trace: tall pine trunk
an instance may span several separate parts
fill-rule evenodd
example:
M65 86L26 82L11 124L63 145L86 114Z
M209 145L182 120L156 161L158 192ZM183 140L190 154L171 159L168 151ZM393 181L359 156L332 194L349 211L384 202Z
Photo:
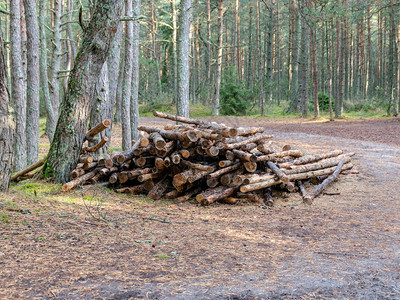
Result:
M122 91L121 115L122 119L122 149L125 151L131 148L132 142L132 135L130 113L132 77L133 69L133 22L128 20L125 24L125 56L124 73ZM132 0L125 0L125 12L128 17L132 17Z
M177 114L184 117L189 118L189 94L190 72L190 36L191 14L191 0L181 0L181 10L179 31L178 54L178 89L177 110Z
M309 49L309 30L307 24L306 16L307 0L301 0L301 40L300 45L299 68L299 103L301 106L302 117L306 117L308 114L308 81Z
M10 10L11 14L10 25L11 53L11 67L12 95L12 100L14 104L14 108L16 121L15 140L14 146L15 156L15 170L18 171L26 167L27 160L26 149L26 92L24 89L24 74L22 62L20 15L20 0L11 0L10 5Z
M140 21L138 20L133 22L133 53L132 62L133 66L132 81L132 89L130 111L131 127L131 131L132 139L137 140L139 135L138 129L139 123L139 76L139 55L140 45L139 41L140 37ZM141 0L133 0L133 16L139 19L141 7Z
M7 85L6 72L6 68L4 58L3 39L0 31L0 192L5 192L8 190L13 164L13 147L14 131L13 133L14 126L11 114L9 96Z
M30 165L37 161L38 157L39 135L39 80L40 76L39 67L39 30L36 9L36 0L24 0L27 30L27 119L26 123L27 143L27 163Z
M215 115L219 115L220 103L220 92L221 76L222 68L223 34L223 0L218 0L218 22L219 26L218 33L218 39L217 46L218 44L217 59L217 65L215 74L214 85L214 91L212 109L212 114Z

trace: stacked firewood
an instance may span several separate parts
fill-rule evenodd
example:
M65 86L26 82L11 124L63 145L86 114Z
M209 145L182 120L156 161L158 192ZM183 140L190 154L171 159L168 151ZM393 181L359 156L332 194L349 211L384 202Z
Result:
M323 191L328 184L337 178L338 174L353 167L349 157L353 154L345 154L340 149L319 155L310 155L304 156L302 151L286 145L280 152L271 146L272 135L265 133L263 127L231 127L211 122L177 116L159 112L153 112L156 117L177 121L177 125L167 125L162 128L146 126L138 127L144 136L137 140L129 151L113 153L95 160L90 153L94 148L99 149L107 141L102 141L92 148L86 147L75 170L71 174L71 181L63 185L63 190L68 191L83 184L99 184L113 186L118 193L144 194L155 200L165 198L183 201L194 198L202 205L210 205L216 201L235 204L245 200L273 205L271 186L291 192L300 191L304 200L310 202ZM316 178L324 180L316 190L306 194L301 181Z

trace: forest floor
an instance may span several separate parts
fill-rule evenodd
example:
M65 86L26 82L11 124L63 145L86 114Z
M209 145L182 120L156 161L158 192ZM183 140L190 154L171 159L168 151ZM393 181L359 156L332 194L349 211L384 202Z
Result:
M67 195L62 194L59 185L45 183L29 182L13 185L9 194L0 196L0 299L134 299L138 298L165 299L400 299L400 121L394 118L324 123L298 119L268 120L245 118L211 118L227 124L254 126L264 126L274 134L276 146L290 144L309 153L338 149L357 152L352 161L361 174L341 176L328 190L332 195L323 195L314 200L313 205L302 205L300 195L287 193L276 195L276 206L272 208L250 205L232 206L221 204L201 208L193 202L151 201L143 197L116 194L107 189L73 191ZM161 124L160 120L142 118L144 124ZM118 146L118 133L120 128L116 125L113 144Z

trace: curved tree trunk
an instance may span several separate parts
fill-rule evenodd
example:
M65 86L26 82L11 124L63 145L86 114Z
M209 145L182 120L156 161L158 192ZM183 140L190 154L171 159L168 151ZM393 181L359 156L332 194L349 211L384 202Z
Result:
M9 96L7 88L6 70L5 65L3 47L3 42L2 35L0 32L0 191L7 191L8 189L11 175L13 162L13 121L10 114L9 109Z
M87 127L87 121L93 104L91 100L93 91L98 79L99 75L108 55L111 44L116 33L123 3L123 0L105 0L101 1L97 1L93 17L84 32L81 46L79 50L72 70L70 75L68 87L61 106L61 112L54 138L50 148L47 161L43 168L44 177L53 177L54 180L65 183L69 180L69 175L76 165L85 138Z
M39 67L39 30L36 9L36 0L24 0L27 30L27 118L26 123L27 145L27 164L30 165L37 161L38 157L39 135L39 80L40 76Z

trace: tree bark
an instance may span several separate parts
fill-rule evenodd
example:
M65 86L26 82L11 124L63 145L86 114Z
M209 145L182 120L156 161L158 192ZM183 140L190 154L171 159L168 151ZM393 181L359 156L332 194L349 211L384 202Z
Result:
M90 100L95 84L99 78L93 74L100 74L103 65L107 57L110 47L118 26L121 10L123 4L122 0L106 0L96 2L96 7L92 18L84 32L81 46L75 61L74 67L71 73L67 91L64 97L61 109L62 113L59 119L54 139L49 151L48 160L43 168L44 177L51 177L55 180L63 183L67 181L70 173L78 161L83 142L85 138L88 116L93 104Z
M54 109L50 94L49 85L49 80L47 70L48 63L47 58L47 51L46 28L45 24L46 0L40 0L39 5L39 16L40 38L40 47L41 51L40 58L40 71L41 86L46 112L46 132L50 141L53 141L54 131L56 126L57 120L57 113Z
M133 66L132 81L132 86L130 110L131 131L131 135L132 139L137 140L139 136L138 125L139 127L139 71L140 67L139 62L140 38L140 21L138 20L133 22L133 53L132 62ZM133 16L137 18L140 16L141 4L141 0L134 0L133 3Z
M190 30L192 14L191 10L192 0L181 0L181 10L179 31L178 54L178 86L177 109L177 114L184 117L189 118L189 90L190 68Z
M121 117L122 115L122 148L124 151L129 150L131 146L132 136L131 121L130 117L131 105L132 80L133 68L133 21L127 21L125 24L125 57L124 74L122 92ZM125 0L125 12L128 17L132 17L132 0Z
M38 160L39 134L39 80L40 76L39 67L39 30L36 9L36 0L24 0L27 30L27 118L26 122L27 144L27 164L30 165Z
M217 65L215 74L214 87L214 91L212 109L212 114L215 115L219 115L220 101L220 89L221 77L222 67L223 35L223 0L218 0L218 36L218 40L217 45L218 43L217 60Z
M5 193L8 189L13 165L13 150L14 128L13 120L10 111L9 95L7 87L6 68L4 59L4 55L3 42L2 34L0 32L0 191Z
M308 114L308 72L309 58L308 54L309 50L309 31L307 25L306 15L307 3L308 0L302 0L301 9L301 37L300 48L299 71L299 103L301 106L302 117L306 117Z
M15 131L15 140L14 144L15 160L15 170L18 171L26 167L27 156L26 155L26 92L24 89L24 74L22 62L21 41L20 12L20 0L12 0L10 3L10 10L11 14L10 25L11 53L11 64L12 98L14 105L16 130Z

